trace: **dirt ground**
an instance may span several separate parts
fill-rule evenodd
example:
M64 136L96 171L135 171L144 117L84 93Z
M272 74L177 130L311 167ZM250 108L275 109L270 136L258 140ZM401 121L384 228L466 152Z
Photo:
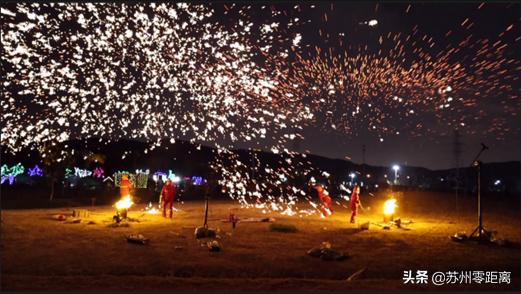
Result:
M194 228L203 224L204 202L190 202L177 204L173 220L164 219L159 215L143 214L140 210L146 205L134 205L128 215L138 220L127 227L110 227L114 210L110 206L87 207L94 225L86 222L69 224L52 219L53 215L61 213L71 214L71 209L2 210L1 261L1 290L222 290L271 291L275 290L322 291L415 289L444 290L521 290L520 269L521 251L519 247L510 248L469 243L454 243L448 236L463 231L470 233L476 225L476 206L474 199L459 199L457 208L452 194L406 192L398 200L397 216L404 220L412 220L408 230L393 228L386 230L371 223L369 230L358 231L358 225L367 221L382 222L383 195L363 196L365 211L361 212L357 224L348 224L349 210L335 204L333 216L325 219L317 216L302 217L281 215L276 213L264 214L259 209L241 209L237 203L230 201L210 201L209 226L220 230L222 252L211 253L194 238ZM511 284L457 284L440 286L403 284L404 271L428 270L429 276L436 271L511 271ZM504 203L486 204L484 213L485 227L498 231L498 237L519 243L521 239L521 217L519 204ZM274 217L276 223L294 225L298 230L295 234L269 231L269 222L238 223L236 229L221 220L227 218L231 208L237 208L238 217ZM349 259L341 261L326 261L306 255L306 251L325 241L330 242L333 248L348 253ZM146 246L127 243L124 235L140 233L151 240ZM348 277L362 268L367 269L356 279L347 282Z

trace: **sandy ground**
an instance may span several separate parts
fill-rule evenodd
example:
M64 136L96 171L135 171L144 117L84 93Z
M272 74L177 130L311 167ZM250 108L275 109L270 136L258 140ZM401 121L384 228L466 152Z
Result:
M193 202L178 204L173 220L139 212L145 205L135 205L128 215L139 220L128 227L109 227L114 210L109 206L89 208L93 223L68 224L51 219L53 214L70 213L71 209L2 210L1 274L2 290L240 290L265 291L278 290L321 291L410 289L451 290L520 290L520 248L507 248L469 243L463 244L452 242L448 236L461 231L471 232L476 225L475 206L473 199L460 200L456 211L453 195L430 193L406 192L399 200L398 215L404 220L413 220L409 230L396 229L386 230L372 224L369 230L358 231L358 224L369 221L378 222L382 220L382 196L364 196L366 209L360 216L356 225L347 223L349 210L336 205L333 216L325 219L315 216L301 218L284 216L275 213L266 215L257 209L237 209L238 217L274 217L277 223L296 225L297 233L270 232L268 223L239 223L234 231L230 224L219 221L227 217L230 209L239 207L236 203L229 201L211 201L209 214L210 226L220 230L222 252L211 253L194 238L194 228L203 224L204 202ZM511 271L511 284L460 284L440 286L403 284L404 270L428 270L430 275L436 271ZM496 203L485 207L485 226L499 231L498 237L517 242L521 242L521 217L519 205ZM351 257L343 261L324 261L307 255L306 250L320 245L324 241L330 242L334 248L346 253ZM133 233L140 233L150 239L150 244L145 246L127 243L124 236ZM349 276L362 268L367 269L357 280L345 281Z

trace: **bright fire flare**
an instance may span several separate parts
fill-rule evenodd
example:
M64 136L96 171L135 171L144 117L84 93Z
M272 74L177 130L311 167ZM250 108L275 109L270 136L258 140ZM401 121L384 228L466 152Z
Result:
M130 195L126 195L126 196L115 204L115 205L118 210L123 209L127 209L131 207L134 204L132 200Z
M158 214L159 212L159 210L154 207L146 211L148 214Z
M396 206L397 208L396 199L388 199L384 204L384 214L387 215L392 215L396 212L395 211Z
M149 202L149 203L145 209L144 208L145 212L145 213L152 214L158 214L159 212L159 210L155 207L153 206L151 202ZM160 208L160 205L159 206Z

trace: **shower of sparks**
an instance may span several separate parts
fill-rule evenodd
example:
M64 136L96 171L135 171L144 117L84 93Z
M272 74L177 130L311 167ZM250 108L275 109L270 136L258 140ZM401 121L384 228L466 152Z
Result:
M281 108L285 97L271 94L277 87L274 79L253 61L257 51L255 41L269 47L269 41L276 33L266 31L263 26L253 27L253 22L239 19L231 31L211 20L213 11L205 6L179 3L175 5L159 4L139 5L117 4L33 4L9 4L3 9L2 45L5 50L1 61L8 74L2 86L6 95L2 101L3 116L2 143L15 150L34 143L39 146L46 142L62 142L73 138L98 137L113 140L120 138L144 139L169 137L175 139L181 134L192 142L214 142L217 137L223 142L259 142L268 136L276 136L305 116L305 112L289 117L290 107ZM250 34L254 31L261 35L260 40L253 40Z
M345 51L338 53L315 46L315 51L304 55L297 53L289 71L284 64L279 64L278 71L288 73L279 80L280 89L285 87L292 97L300 97L302 105L311 111L314 125L321 127L325 131L338 131L348 135L356 135L361 131L372 132L383 142L386 135L408 134L412 136L445 135L456 129L473 136L478 133L501 140L510 132L519 133L519 127L515 125L521 105L518 89L514 85L519 82L521 67L519 58L506 49L510 46L519 46L508 41L512 36L505 36L513 28L508 27L494 40L476 38L470 33L452 46L436 49L436 40L426 34L422 34L416 25L410 34L390 33L378 37L379 49L347 43Z
M122 139L142 139L152 142L150 150L160 146L163 139L169 138L171 143L181 139L194 143L213 145L217 150L211 166L227 194L245 206L292 215L303 216L318 213L319 205L308 193L308 184L315 176L327 181L329 174L312 166L305 155L287 150L292 141L304 139L302 129L312 125L328 132L341 132L347 136L357 135L361 130L373 132L381 143L385 137L407 134L413 136L443 135L455 128L469 134L480 133L502 139L507 133L520 131L511 126L521 105L517 87L521 67L519 59L510 52L520 38L511 24L492 39L474 37L471 29L477 20L468 18L444 36L456 40L449 46L439 46L436 39L415 26L410 32L382 32L375 41L380 46L375 50L366 44L351 43L343 32L337 40L319 30L318 34L329 48L324 50L324 44L310 44L310 37L304 27L312 21L304 18L304 11L320 9L316 6L296 5L290 9L277 9L277 5L263 6L223 5L224 9L198 4L33 3L29 4L2 4L2 64L5 74L2 84L2 144L14 152L28 146L39 150L45 156L48 146L73 139L100 138L107 142ZM276 167L261 162L254 151L246 159L231 151L238 143L248 143L252 148L268 150L281 158ZM324 26L333 20L327 14L336 7L330 4L320 16ZM374 19L364 22L374 31L386 29ZM410 4L406 11L407 15L415 13ZM267 16L258 22L253 15Z

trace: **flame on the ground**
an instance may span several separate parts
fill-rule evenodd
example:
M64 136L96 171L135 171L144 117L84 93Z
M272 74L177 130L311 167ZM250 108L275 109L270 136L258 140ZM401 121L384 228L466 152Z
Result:
M151 202L150 202L148 206L145 208L145 212L149 214L158 214L159 212L159 210L155 207L153 206Z
M158 214L159 212L159 210L154 207L146 211L148 214Z
M126 196L116 203L115 206L118 210L123 209L127 209L131 207L134 204L132 200L130 195L126 195Z
M388 199L384 204L384 214L387 215L392 215L396 212L395 211L396 206L397 208L396 199Z

